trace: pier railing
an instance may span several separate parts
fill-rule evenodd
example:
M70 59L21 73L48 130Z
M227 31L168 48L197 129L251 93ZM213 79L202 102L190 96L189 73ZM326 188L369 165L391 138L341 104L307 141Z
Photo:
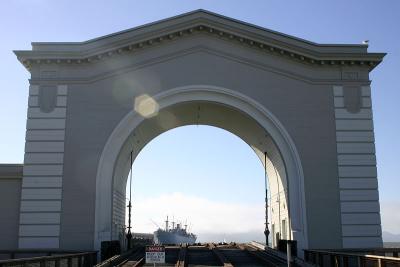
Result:
M91 267L95 265L97 261L97 252L85 252L81 253L67 254L48 256L44 256L27 258L12 259L4 260L0 260L0 267L15 267L19 266L24 267Z
M305 261L312 264L323 267L361 267L400 267L400 258L398 258L399 253L400 249L378 249L380 250L366 251L361 250L357 251L336 251L314 250L304 250ZM381 255L371 255L367 253L375 253ZM390 256L385 256L389 254Z

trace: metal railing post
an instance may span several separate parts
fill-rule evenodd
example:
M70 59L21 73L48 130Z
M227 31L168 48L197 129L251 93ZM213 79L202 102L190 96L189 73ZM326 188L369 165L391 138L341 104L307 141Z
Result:
M83 267L89 267L94 265L92 262L92 260L93 256L91 255L85 255L83 265Z
M291 242L287 241L287 266L290 267L291 265L292 260L291 249Z
M82 267L82 256L79 256L78 259L78 267Z
M331 255L333 254L329 255L330 261L330 267L336 267L335 260L335 255Z
M359 256L357 258L357 266L359 267L363 267L362 258L363 257Z
M382 267L382 261L379 257L378 262L378 267Z
M93 256L92 261L93 259L93 263L94 265L98 263L97 262L99 257L98 254L99 254L96 250L96 252Z
M320 267L323 267L324 263L324 254L322 253L318 253L318 255L319 263L318 263Z
M348 267L349 265L349 257L347 256L342 256L343 267Z

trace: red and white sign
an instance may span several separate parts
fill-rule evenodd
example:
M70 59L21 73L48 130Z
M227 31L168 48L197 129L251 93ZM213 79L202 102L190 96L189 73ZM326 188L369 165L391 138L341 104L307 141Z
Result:
M146 246L146 263L154 263L152 264L159 263L165 263L165 247L163 246Z

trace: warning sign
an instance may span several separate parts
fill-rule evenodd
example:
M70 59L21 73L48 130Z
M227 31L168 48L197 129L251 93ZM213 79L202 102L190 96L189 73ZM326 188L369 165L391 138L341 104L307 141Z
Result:
M165 263L165 247L163 246L146 246L146 263Z

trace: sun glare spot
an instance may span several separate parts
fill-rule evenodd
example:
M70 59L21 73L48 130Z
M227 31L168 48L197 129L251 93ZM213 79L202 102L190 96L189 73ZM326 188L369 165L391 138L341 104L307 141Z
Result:
M135 98L134 105L134 110L139 113L142 117L149 118L158 115L159 105L153 98L146 94L144 94Z

